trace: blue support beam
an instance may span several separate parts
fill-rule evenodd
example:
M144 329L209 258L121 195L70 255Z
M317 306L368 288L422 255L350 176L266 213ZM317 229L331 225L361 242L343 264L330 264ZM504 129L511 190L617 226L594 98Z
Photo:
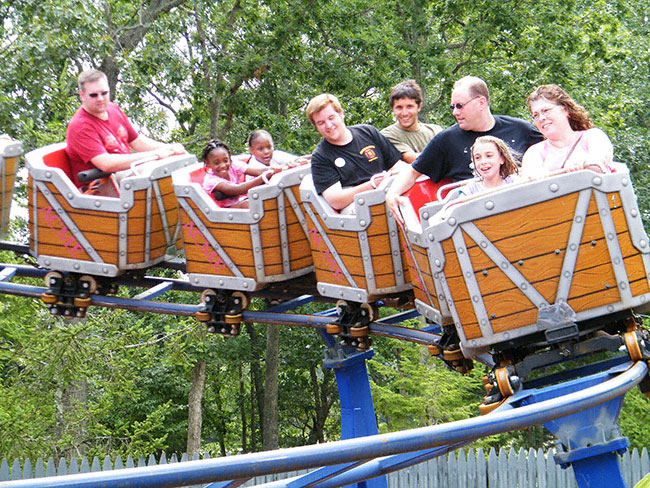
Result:
M624 397L619 396L569 415L544 422L543 426L556 436L564 452L560 452L555 455L555 461L564 468L572 465L579 488L626 488L617 456L626 450L629 444L628 440L621 435L618 420ZM601 363L615 365L607 371L548 386L540 390L531 390L522 394L520 399L513 397L513 402L524 406L576 393L590 387L595 386L614 377L626 369L629 363L621 364L621 357Z
M324 361L324 367L334 370L337 380L341 409L341 439L348 439L377 434L378 431L365 361L374 356L374 351L370 350L362 353L354 353L348 356L340 357L330 357Z

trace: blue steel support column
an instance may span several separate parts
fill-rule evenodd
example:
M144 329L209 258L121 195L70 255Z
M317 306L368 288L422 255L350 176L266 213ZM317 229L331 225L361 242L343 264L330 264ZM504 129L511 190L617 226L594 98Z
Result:
M323 361L324 367L334 370L336 376L341 407L341 439L349 439L378 434L378 429L365 361L373 357L375 353L371 350L360 353L345 354L343 348L333 340L332 336L323 331L319 331L328 346L327 358ZM387 488L387 481L385 476L381 476L357 483L357 488Z
M618 455L624 452L629 444L628 439L622 436L617 422L624 397L622 396L575 414L543 424L546 428L555 434L566 450L555 455L555 461L564 468L572 465L579 488L626 488L621 471Z
M556 436L560 445L565 451L555 454L555 462L565 468L572 465L578 486L582 488L625 488L618 456L626 450L629 444L628 440L621 435L618 419L625 395L621 395L605 402L567 416L543 423L544 427ZM541 390L522 401L523 405L542 401L582 390L587 387L596 385L622 372L628 365L615 367L602 375L576 379L557 385L553 385Z

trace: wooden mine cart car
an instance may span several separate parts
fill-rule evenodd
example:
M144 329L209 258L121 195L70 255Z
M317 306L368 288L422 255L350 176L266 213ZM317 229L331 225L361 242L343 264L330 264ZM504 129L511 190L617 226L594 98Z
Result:
M309 171L309 167L300 167L284 171L273 176L269 183L252 188L248 193L249 208L220 208L200 186L204 173L203 165L198 164L173 174L174 187L180 207L187 270L191 284L195 286L252 292L264 287L273 282L283 281L309 273L314 269L306 236L305 220L298 203L298 186L301 180Z
M311 175L303 179L300 189L303 209L306 217L311 251L313 257L319 295L339 300L339 320L327 328L332 333L340 333L345 337L344 341L360 349L367 349L367 324L378 318L375 301L398 297L404 303L412 301L411 285L404 254L400 245L400 231L397 223L388 211L385 202L385 191L382 187L357 194L354 199L355 215L343 215L332 208L315 190ZM349 335L358 339L347 340Z
M283 171L274 175L267 184L251 188L248 192L249 208L221 208L201 186L206 171L200 163L173 174L174 188L179 202L186 259L186 267L191 285L207 288L202 297L205 305L196 317L207 324L209 331L231 335L238 333L242 310L248 306L247 293L262 289L273 283L285 281L313 272L313 263L307 239L306 221L298 202L298 187L303 177L310 172L308 165Z
M196 157L189 155L174 156L161 161L153 161L139 166L134 175L126 177L120 182L118 198L83 194L71 183L69 163L63 142L34 150L26 155L26 164L29 171L28 196L30 239L30 248L40 266L50 269L98 276L113 277L130 270L147 268L162 261L170 248L180 248L179 223L176 199L172 189L171 172L194 162Z
M19 159L23 152L23 148L21 143L3 136L0 139L0 175L1 179L0 184L0 237L5 235L8 229L8 225L10 218L10 212L17 169Z
M436 278L428 293L444 297L454 322L462 354L468 359L487 351L493 353L496 365L491 378L503 396L511 395L520 379L537 367L600 350L616 350L625 342L634 360L645 355L642 337L645 332L637 328L631 312L645 310L650 305L650 242L644 229L629 175L626 171L604 174L584 170L528 182L504 186L495 191L479 193L466 199L457 199L441 209L439 204L422 207L420 215L428 214L428 225L412 244L426 246L430 275Z

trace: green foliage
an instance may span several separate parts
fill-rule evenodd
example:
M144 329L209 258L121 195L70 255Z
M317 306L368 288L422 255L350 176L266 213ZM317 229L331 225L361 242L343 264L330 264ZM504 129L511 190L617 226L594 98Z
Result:
M426 349L419 345L382 339L375 342L376 356L368 362L369 373L372 380L372 391L381 432L388 432L464 419L475 416L484 393L480 371L463 376L449 370L440 362L430 357Z
M621 431L630 441L630 448L636 447L640 449L648 446L648 439L650 439L650 400L641 393L638 389L634 389L626 395L621 415L620 423Z

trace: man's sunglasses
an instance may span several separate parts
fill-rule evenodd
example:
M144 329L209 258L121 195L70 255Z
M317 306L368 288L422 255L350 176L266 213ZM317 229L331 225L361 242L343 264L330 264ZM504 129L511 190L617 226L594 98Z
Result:
M104 91L92 93L90 93L87 95L91 98L96 98L100 95L102 96L106 96L109 92L109 90L104 90Z

